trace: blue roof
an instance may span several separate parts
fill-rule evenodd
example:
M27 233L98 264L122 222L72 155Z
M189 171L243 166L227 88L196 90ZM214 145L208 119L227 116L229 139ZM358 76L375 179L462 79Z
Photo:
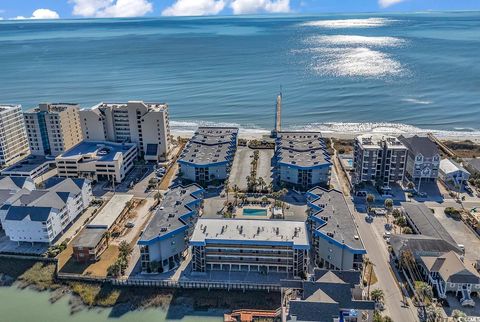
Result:
M62 154L60 157L63 158L69 158L81 156L87 154L91 154L96 153L97 161L113 161L117 153L125 154L127 151L136 146L134 143L115 143L103 141L83 141L78 144Z
M30 219L33 221L43 222L47 220L49 216L52 211L57 211L53 208L49 207L40 207L18 206L11 206L9 209L5 218L5 220L21 221L28 216L30 216Z
M74 182L77 187L81 189L85 183L86 179L82 178L75 178L57 177L52 177L48 179L43 183L44 189L48 189L68 179Z

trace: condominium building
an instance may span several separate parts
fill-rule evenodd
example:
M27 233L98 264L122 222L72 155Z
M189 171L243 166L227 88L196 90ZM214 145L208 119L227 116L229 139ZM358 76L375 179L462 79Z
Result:
M137 144L139 153L145 160L154 161L163 161L167 159L171 148L170 129L169 120L168 105L164 103L148 103L141 101L130 101L126 103L101 103L89 109L81 109L80 114L83 134L86 140L97 141L130 142Z
M37 107L25 112L25 122L31 151L33 155L39 155L56 156L71 148L83 140L83 137L80 123L79 112L80 108L78 104L62 103L42 103Z
M95 181L104 180L112 181L113 180L117 183L121 182L132 168L137 157L137 148L136 144L130 143L118 143L90 141L83 141L62 154L56 157L56 164L59 177L78 177L90 179Z
M276 163L275 168L278 180L282 183L305 191L312 187L320 185L325 186L329 185L332 163L324 140L319 132L278 132L276 140L275 159Z
M183 259L188 246L188 240L192 234L202 205L203 195L204 190L199 186L194 184L187 186L178 186L169 190L165 195L151 220L145 229L138 242L141 252L141 267L143 272L153 273L169 271L177 267Z
M408 137L400 136L399 139L408 149L408 153L406 169L406 176L412 181L420 184L420 181L434 181L438 178L441 157L440 152L436 144L427 137L421 137L416 135L412 137Z
M22 242L27 242L52 243L78 216L91 203L92 193L89 180L79 179L68 179L55 177L45 182L44 188L39 190L31 190L22 189L8 199L4 204L0 210L0 220L7 236L11 241Z
M353 167L354 169L353 183L357 184L369 182L382 187L387 187L392 183L404 180L408 152L406 147L395 137L380 135L372 135L368 134L359 136L355 139Z
M203 273L214 270L218 270L267 273L272 272L283 272L295 277L302 277L306 272L308 261L308 252L310 248L305 222L266 220L231 219L199 219L190 241L192 248L192 268L194 272Z
M307 196L309 211L307 222L307 226L310 232L313 256L315 264L319 267L328 269L345 270L358 270L362 269L363 257L366 251L359 236L353 216L349 209L344 196L342 192L333 189L329 190L317 187L308 191Z
M9 166L24 158L30 154L27 135L25 128L24 119L22 112L21 105L0 105L0 166Z
M182 179L201 184L205 184L214 181L223 181L228 177L237 147L237 142L238 128L220 127L199 127L183 151L178 161L180 168Z

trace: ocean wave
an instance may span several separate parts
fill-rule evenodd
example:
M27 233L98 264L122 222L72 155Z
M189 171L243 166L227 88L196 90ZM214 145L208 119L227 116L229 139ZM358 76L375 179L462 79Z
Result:
M302 26L315 27L327 28L331 29L354 28L365 28L380 27L388 25L396 21L395 20L384 18L367 18L365 19L352 19L330 20L320 20L307 22L302 24Z
M390 57L388 54L365 47L360 47L356 48L313 48L312 50L320 54L318 57L314 57L315 60L312 65L312 69L317 73L321 75L333 76L352 77L358 76L365 77L384 77L404 74L404 69L401 63Z
M310 45L315 46L321 45L336 46L355 46L359 45L361 46L384 47L398 47L403 45L407 42L402 39L394 37L372 37L353 35L322 35L320 36L315 36L308 38L305 42Z
M411 125L401 123L379 122L332 122L320 123L314 122L314 123L291 125L284 126L282 130L289 131L312 131L321 132L328 136L328 134L344 134L352 136L367 133L373 133L391 135L399 135L403 134L412 135L416 134L421 135L425 135L428 133L432 133L439 137L450 138L480 138L480 129L466 128L456 128L453 130L442 130L421 128ZM263 128L250 126L243 126L235 123L221 122L197 121L170 121L172 132L180 134L192 134L198 126L232 126L239 127L240 134L247 135L268 135L271 130Z
M429 100L425 100L413 98L405 98L401 100L401 101L409 103L417 104L422 105L429 105L433 103L433 101Z

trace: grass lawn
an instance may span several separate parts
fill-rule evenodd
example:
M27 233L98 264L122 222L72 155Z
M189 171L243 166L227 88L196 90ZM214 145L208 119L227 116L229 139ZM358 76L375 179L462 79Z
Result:
M73 251L71 244L59 255L59 271L65 273L70 273L103 277L107 277L107 271L108 267L114 263L118 256L118 246L110 244L100 257L99 261L91 263L92 262L82 263L78 262L72 257Z

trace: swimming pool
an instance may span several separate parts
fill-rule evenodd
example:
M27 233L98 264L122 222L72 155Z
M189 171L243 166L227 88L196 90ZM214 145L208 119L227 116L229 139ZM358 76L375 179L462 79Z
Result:
M244 208L246 209L243 209L243 215L246 216L267 216L267 211L268 210L264 209L248 208Z

